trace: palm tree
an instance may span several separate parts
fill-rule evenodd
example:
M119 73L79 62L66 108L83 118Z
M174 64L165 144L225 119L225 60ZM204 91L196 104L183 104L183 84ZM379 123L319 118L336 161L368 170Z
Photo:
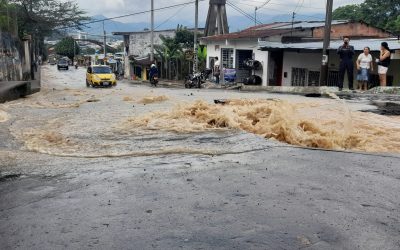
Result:
M176 64L175 65L175 75L177 75L177 59L181 58L183 53L181 44L177 43L175 39L175 38L168 37L160 35L160 38L162 42L162 45L155 46L155 50L157 54L160 58L163 64L167 63L167 67L163 66L167 69L168 73L168 78L171 79L171 71L172 65Z

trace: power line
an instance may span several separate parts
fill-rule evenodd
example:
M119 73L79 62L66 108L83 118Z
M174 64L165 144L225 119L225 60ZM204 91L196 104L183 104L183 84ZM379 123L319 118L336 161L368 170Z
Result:
M288 20L291 19L292 15L292 13L289 13L286 11L279 9L268 8L268 10L270 10L276 12L280 12L284 14L285 15L289 16L288 19ZM296 13L297 16L301 16L306 17L320 19L324 19L323 17L314 15L307 15ZM247 3L238 2L237 4L249 6L255 7L255 5L245 4ZM264 7L263 9L265 9ZM254 19L253 20L254 22Z
M185 5L172 15L161 23L156 27L155 26L155 30L157 29L169 21L173 18L180 12L185 8L188 6L186 5Z
M227 4L234 9L246 17L254 22L255 21L257 22L255 23L262 24L261 22L255 20L255 18L249 14L245 12L234 4L229 1L227 1Z
M254 7L258 6L258 4L262 4L263 2L264 1L249 0L245 0L246 3L240 1L243 1L241 0L236 0L235 3L239 4L246 5ZM272 2L269 2L268 5L276 5L280 6L291 7L291 6L295 7L296 5L285 4ZM309 9L324 10L326 9L322 7L306 6L303 5L301 8ZM249 2L253 3L255 4L249 4ZM266 7L261 7L264 8ZM261 9L260 7L259 9Z
M143 14L149 13L152 11L150 10L145 10L147 11L142 11L114 17L102 19L95 20L88 22L83 23L76 25L69 26L57 28L53 30L67 29L74 28L78 28L89 24L102 22L116 19ZM188 5L195 3L195 1L189 1L191 2L186 2L184 3L167 6L159 8L155 8L154 11L159 11ZM201 2L206 1L204 0L198 0Z

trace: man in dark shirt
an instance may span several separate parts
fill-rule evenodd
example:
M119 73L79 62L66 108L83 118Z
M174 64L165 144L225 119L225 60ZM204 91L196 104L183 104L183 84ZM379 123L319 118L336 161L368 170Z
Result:
M350 41L349 37L345 37L343 38L344 44L338 48L337 53L338 53L340 57L339 78L339 90L342 90L343 86L345 72L347 71L348 80L349 84L349 89L353 91L353 78L354 78L353 74L354 68L353 61L353 57L355 53L354 48L353 46L349 45L349 41Z

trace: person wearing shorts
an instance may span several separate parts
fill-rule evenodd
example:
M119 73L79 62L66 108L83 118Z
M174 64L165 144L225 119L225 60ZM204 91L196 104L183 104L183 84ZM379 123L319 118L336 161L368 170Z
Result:
M358 85L357 89L363 91L363 90L367 90L370 72L374 71L373 70L373 61L372 57L370 53L370 49L369 47L365 47L363 53L360 54L357 59L356 64L358 72L357 77Z
M390 60L391 53L387 42L382 42L381 45L380 55L379 59L376 60L378 65L378 71L380 82L380 86L382 87L386 87L387 85L387 74L388 68L390 64L391 58Z

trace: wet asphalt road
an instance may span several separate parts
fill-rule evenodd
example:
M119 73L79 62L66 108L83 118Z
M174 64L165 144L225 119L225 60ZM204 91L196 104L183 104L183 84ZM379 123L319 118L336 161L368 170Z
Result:
M258 137L254 135L236 131L190 134L163 133L155 131L149 134L123 137L102 132L122 118L146 113L152 110L168 109L178 100L194 101L197 97L210 101L217 98L254 97L292 99L300 99L304 97L205 90L156 89L124 83L113 89L85 89L83 69L58 72L53 68L45 66L44 92L22 100L11 102L7 110L11 117L9 121L0 124L0 249L400 249L400 156L326 151L297 148ZM14 132L29 127L52 129L50 121L61 117L64 124L58 128L63 132L79 139L83 146L78 149L85 153L104 152L110 148L95 148L106 143L121 150L136 148L150 152L155 149L157 153L151 156L100 158L64 157L27 151L21 139L15 139ZM171 97L168 102L145 105L121 101L127 95L136 99L149 94L163 94ZM160 150L169 147L208 149L221 152L217 154L195 154L191 153L165 154ZM68 107L70 103L90 98L99 100L95 102L85 102L78 107ZM366 103L351 103L350 109L369 108Z

